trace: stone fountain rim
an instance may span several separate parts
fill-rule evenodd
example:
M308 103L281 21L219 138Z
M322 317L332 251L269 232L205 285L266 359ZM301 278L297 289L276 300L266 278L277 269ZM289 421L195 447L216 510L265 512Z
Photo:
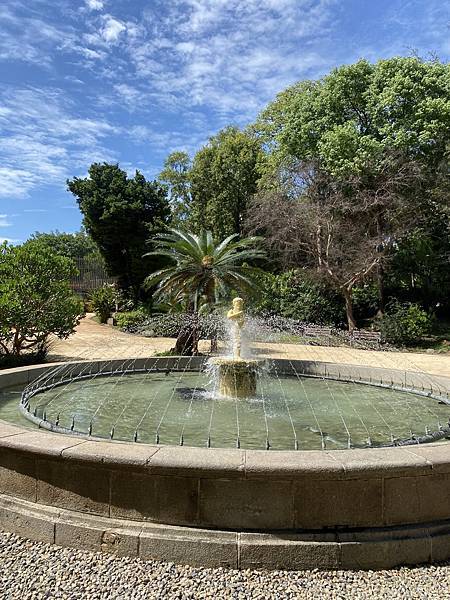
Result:
M450 523L447 500L450 495L450 443L428 444L418 447L308 451L275 451L180 447L91 440L20 427L0 420L0 528L32 539L74 547L212 567L229 566L236 568L386 568L406 563L413 564L447 559L450 554ZM27 383L57 363L0 371L0 388Z
M160 444L156 445L115 440L111 441L102 438L86 437L22 427L0 419L0 447L11 447L38 454L45 454L57 438L61 440L61 453L63 457L65 449L73 448L69 453L81 461L101 461L106 464L146 464L157 470L171 469L175 471L188 467L196 472L200 470L215 471L220 475L234 473L238 475L264 472L268 476L286 475L290 473L323 474L323 471L340 476L344 473L349 477L362 470L376 472L388 469L400 470L424 468L426 472L435 459L439 465L448 459L450 472L450 443L439 441L419 445L355 449L325 450L263 450L224 448L203 448ZM0 371L0 389L31 382L35 377L50 369L68 363L49 363L15 368ZM150 460L158 450L158 460ZM84 363L90 361L74 361L70 364ZM148 450L148 461L142 458ZM447 380L450 390L450 378L441 378ZM305 361L288 361L298 363ZM110 361L95 361L99 363Z

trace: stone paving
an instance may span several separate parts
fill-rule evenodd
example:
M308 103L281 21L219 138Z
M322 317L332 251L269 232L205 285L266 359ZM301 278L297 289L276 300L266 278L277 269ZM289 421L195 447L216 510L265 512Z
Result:
M279 343L257 343L253 346L256 353L266 357L310 360L349 364L424 372L433 375L450 376L450 355L433 355L422 353L364 350L345 347L336 347ZM94 360L120 358L144 357L167 351L174 346L174 338L149 338L125 333L108 325L100 325L89 314L78 326L75 334L66 340L57 340L53 343L48 360ZM200 342L200 351L206 352L209 347L209 341Z

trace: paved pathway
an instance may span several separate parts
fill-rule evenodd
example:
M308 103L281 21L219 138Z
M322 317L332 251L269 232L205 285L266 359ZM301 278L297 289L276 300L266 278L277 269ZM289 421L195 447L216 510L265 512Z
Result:
M300 359L314 361L323 361L346 364L355 364L412 371L420 371L435 375L450 376L450 355L435 355L419 353L365 350L343 347L334 347L279 343L255 343L254 347L256 352L262 356L277 358ZM125 333L106 325L100 325L89 314L78 326L75 334L66 340L56 340L51 348L49 360L90 360L152 356L157 353L167 351L174 346L174 338L149 338ZM208 352L209 342L200 342L200 351Z

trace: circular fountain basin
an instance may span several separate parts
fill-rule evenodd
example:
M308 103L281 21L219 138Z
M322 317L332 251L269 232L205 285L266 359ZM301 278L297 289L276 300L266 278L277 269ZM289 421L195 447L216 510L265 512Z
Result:
M270 451L241 448L198 448L176 445L104 441L72 434L57 434L1 421L0 428L0 527L32 538L60 544L194 564L248 568L385 568L400 564L444 560L450 556L450 445L445 442L400 447L339 449ZM277 371L282 381L291 377L293 367L297 374L354 380L365 390L359 380L392 388L415 389L418 398L436 408L449 388L446 378L434 378L427 390L423 374L316 363L278 362ZM163 359L135 360L134 369L161 375L178 367L189 377L202 368L202 359ZM0 372L0 390L17 389L39 377L51 387L50 365ZM71 375L90 381L94 373L113 373L122 367L122 376L140 376L123 369L124 361L98 362L91 366L88 378L85 363L72 364ZM55 391L73 384L68 365L58 371L68 379L64 385L54 374ZM48 427L50 415L35 415L42 427ZM25 397L31 404L47 391ZM134 395L122 395L122 407ZM28 390L38 390L40 381Z

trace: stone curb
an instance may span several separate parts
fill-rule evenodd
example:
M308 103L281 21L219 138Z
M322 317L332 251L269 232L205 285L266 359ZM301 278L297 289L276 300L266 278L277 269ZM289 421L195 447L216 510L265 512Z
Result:
M179 527L85 515L68 510L58 509L0 495L0 528L33 540L97 552L167 561L194 566L248 569L279 569L296 570L317 568L325 570L358 568L367 569L391 568L403 564L427 563L441 561L447 557L450 544L450 520L440 524L422 524L415 526L374 530L366 529L327 533L293 532L260 533L236 532Z

